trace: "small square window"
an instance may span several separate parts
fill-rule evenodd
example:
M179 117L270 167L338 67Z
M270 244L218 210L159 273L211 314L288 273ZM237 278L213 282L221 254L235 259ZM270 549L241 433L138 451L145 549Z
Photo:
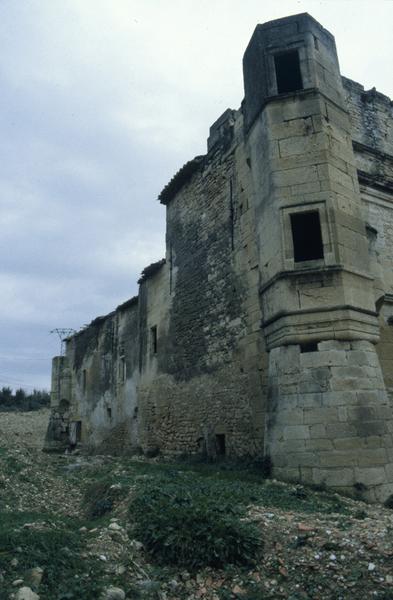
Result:
M278 54L274 56L275 69L276 73L277 89L277 93L286 93L303 89L303 85L300 67L299 55L297 50L293 50L287 52Z
M294 213L290 215L294 254L294 259L295 263L313 260L323 259L324 255L322 238L319 211L311 211L305 212Z
M318 343L316 342L308 342L310 343L305 343L300 345L300 352L303 353L317 352L318 350Z

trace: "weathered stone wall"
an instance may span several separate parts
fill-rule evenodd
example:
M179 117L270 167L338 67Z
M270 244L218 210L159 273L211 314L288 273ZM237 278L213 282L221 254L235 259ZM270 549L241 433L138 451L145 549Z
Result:
M112 450L116 450L138 446L137 417L137 400L136 389L139 372L138 355L138 302L134 300L119 307L116 311L105 317L98 318L78 334L70 338L67 347L67 355L72 375L72 394L71 398L73 421L81 423L81 442L87 446L100 446L109 444Z
M367 227L369 242L369 251L374 279L374 285L376 306L379 313L380 339L376 347L382 369L387 390L393 402L393 286L393 273L392 269L393 259L393 195L388 194L386 190L374 189L369 186L362 186L363 210L364 217Z
M262 456L265 401L261 377L265 361L259 333L261 317L258 298L258 269L253 228L251 198L247 193L249 168L240 152L237 157L229 146L223 159L221 147L216 146L208 156L204 164L170 201L167 207L167 248L165 269L142 285L146 297L147 333L156 325L158 329L157 355L145 344L147 356L139 390L141 413L140 433L143 447L151 449L156 447L167 453L194 453L205 451L215 454L216 435L225 436L225 453L231 456Z
M51 399L51 410L50 417L44 444L44 450L48 452L55 451L60 451L66 449L69 444L69 434L70 420L72 415L71 404L72 374L69 368L68 358L65 356L58 356L53 359L52 364Z
M361 187L361 195L363 202L362 210L367 232L371 270L374 280L375 300L379 314L380 340L376 347L389 396L393 401L393 335L392 322L388 320L393 316L393 306L392 302L393 286L393 121L393 105L391 100L374 89L365 91L363 86L351 80L343 78L347 106L350 115L355 156Z
M342 80L345 92L345 100L347 109L351 116L352 136L353 141L379 151L388 155L393 156L393 109L392 100L378 91L374 88L366 91L362 85L352 80L343 77ZM379 165L379 169L383 169L384 165L383 162Z
M344 342L340 341L326 341L318 344L318 351L301 353L301 347L296 345L273 349L270 354L269 374L270 386L267 451L274 456L275 475L280 478L333 486L346 492L353 492L355 484L369 500L382 500L393 492L393 423L391 406L387 396L379 362L374 345L365 341Z

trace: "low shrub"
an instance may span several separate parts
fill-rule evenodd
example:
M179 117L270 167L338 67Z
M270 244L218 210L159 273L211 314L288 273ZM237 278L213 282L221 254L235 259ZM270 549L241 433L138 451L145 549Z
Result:
M98 598L102 587L100 581L102 564L94 564L96 578L85 579L85 574L91 570L93 563L86 560L82 560L80 555L83 547L79 528L82 523L69 519L58 520L52 515L45 515L46 521L41 521L43 515L31 513L0 511L0 569L5 580L0 585L0 599L7 598L16 590L12 583L19 574L39 565L44 571L39 593L41 598L53 599L70 598L74 600L85 600L89 598ZM18 566L13 566L11 561L15 554L15 548L19 548L17 556L18 560ZM30 526L23 526L28 522Z
M114 505L114 501L120 499L127 491L121 486L112 485L112 481L105 480L103 481L97 481L92 483L86 488L84 496L84 505L86 516L90 519L101 517L112 510Z
M145 548L152 558L161 564L176 565L192 568L199 568L210 566L218 568L228 564L247 565L252 564L262 548L261 534L256 526L241 518L244 514L244 507L232 502L232 497L221 481L220 485L221 493L217 493L217 486L207 480L195 482L188 478L180 478L178 482L169 477L165 479L148 481L141 487L130 507L131 514L135 521L133 535L144 544Z

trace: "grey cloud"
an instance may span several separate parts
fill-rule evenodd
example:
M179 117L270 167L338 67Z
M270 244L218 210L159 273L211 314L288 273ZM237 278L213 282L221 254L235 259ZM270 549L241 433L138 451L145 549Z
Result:
M0 6L0 248L1 258L0 281L0 386L7 376L26 385L49 385L50 361L45 359L58 351L57 342L47 332L57 326L78 328L99 314L104 314L137 291L136 281L144 265L163 256L165 211L155 200L160 190L185 161L204 151L209 127L227 107L238 108L242 98L241 58L256 23L307 10L336 35L343 74L393 94L387 62L390 58L390 27L393 9L391 2L340 2L284 1L271 3L249 0L242 4L233 0L150 0L82 0L30 0L26 2L3 0ZM368 46L361 37L367 35Z

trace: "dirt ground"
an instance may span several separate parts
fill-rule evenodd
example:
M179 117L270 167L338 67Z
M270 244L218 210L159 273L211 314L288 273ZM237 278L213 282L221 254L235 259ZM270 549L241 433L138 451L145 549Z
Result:
M204 568L197 570L167 567L153 563L142 543L133 537L129 503L138 486L162 473L176 474L183 482L191 475L197 479L201 473L175 463L170 464L125 457L44 454L42 449L49 413L47 409L28 413L0 413L0 600L117 600L144 598L154 600L227 600L231 599L258 600L281 598L289 600L357 600L368 599L393 600L393 511L380 506L371 506L359 500L342 498L336 494L325 495L302 487L271 481L260 483L260 490L247 510L247 518L259 527L264 543L263 554L251 568L229 566L223 569ZM87 509L93 498L96 507L109 498L108 489L114 504L105 514L92 516ZM231 482L239 476L239 486L246 490L248 484L243 472L230 472ZM227 474L209 469L203 476L215 482ZM24 596L27 587L33 595Z
M31 448L40 451L42 447L48 423L50 410L48 409L40 409L42 410L27 412L0 412L0 446L25 449Z

